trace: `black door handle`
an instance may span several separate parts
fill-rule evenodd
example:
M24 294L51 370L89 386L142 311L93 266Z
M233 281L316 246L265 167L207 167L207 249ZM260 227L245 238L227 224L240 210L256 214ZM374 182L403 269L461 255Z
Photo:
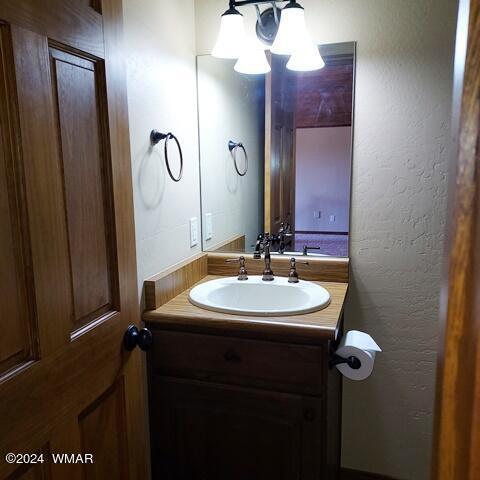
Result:
M146 351L152 347L153 343L153 336L150 330L146 328L142 328L140 331L135 325L130 325L125 333L124 338L124 347L127 351L131 351L138 345L141 350Z

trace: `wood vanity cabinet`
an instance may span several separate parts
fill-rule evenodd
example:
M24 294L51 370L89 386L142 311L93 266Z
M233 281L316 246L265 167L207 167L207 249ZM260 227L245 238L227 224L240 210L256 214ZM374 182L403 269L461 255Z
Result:
M247 331L239 335L214 331L185 331L148 323L154 337L153 347L149 354L149 382L153 479L170 480L298 480L338 479L340 450L341 376L328 368L328 341L311 344L278 340L270 335L261 338L251 337Z

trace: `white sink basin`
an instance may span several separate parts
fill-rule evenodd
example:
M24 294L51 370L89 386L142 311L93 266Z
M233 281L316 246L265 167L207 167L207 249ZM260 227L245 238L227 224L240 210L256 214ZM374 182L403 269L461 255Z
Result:
M304 314L319 310L326 307L330 302L330 294L326 289L312 282L299 280L299 283L288 283L288 279L284 277L276 277L273 281L267 282L263 281L261 276L251 276L245 281L240 281L235 277L226 277L209 281L196 286L190 291L189 298L191 303L201 308L225 313L255 316L282 316Z

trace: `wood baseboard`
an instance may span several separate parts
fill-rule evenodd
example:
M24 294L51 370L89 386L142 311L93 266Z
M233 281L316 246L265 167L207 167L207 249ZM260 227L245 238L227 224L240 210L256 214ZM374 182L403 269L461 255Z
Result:
M342 468L340 476L340 480L399 480L391 477L379 474L350 469Z

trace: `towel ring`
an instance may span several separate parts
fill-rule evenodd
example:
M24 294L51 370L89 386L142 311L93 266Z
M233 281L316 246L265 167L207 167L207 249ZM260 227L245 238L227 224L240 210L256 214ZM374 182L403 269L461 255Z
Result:
M183 155L181 147L179 142L176 136L170 132L166 133L166 134L158 132L157 130L152 130L150 136L151 144L154 145L158 144L161 140L165 140L164 147L164 151L165 159L167 170L171 179L175 182L179 182L182 178L183 174ZM171 170L168 155L168 142L171 138L174 140L177 146L180 157L180 170L178 176L174 177Z
M235 171L236 169L238 175L243 177L244 176L245 176L248 171L248 155L244 146L243 143L239 142L235 142L230 140L228 144L228 148L232 155L234 161ZM245 169L243 173L242 173L238 167L236 156L236 152L238 148L242 149L244 154L245 162Z

